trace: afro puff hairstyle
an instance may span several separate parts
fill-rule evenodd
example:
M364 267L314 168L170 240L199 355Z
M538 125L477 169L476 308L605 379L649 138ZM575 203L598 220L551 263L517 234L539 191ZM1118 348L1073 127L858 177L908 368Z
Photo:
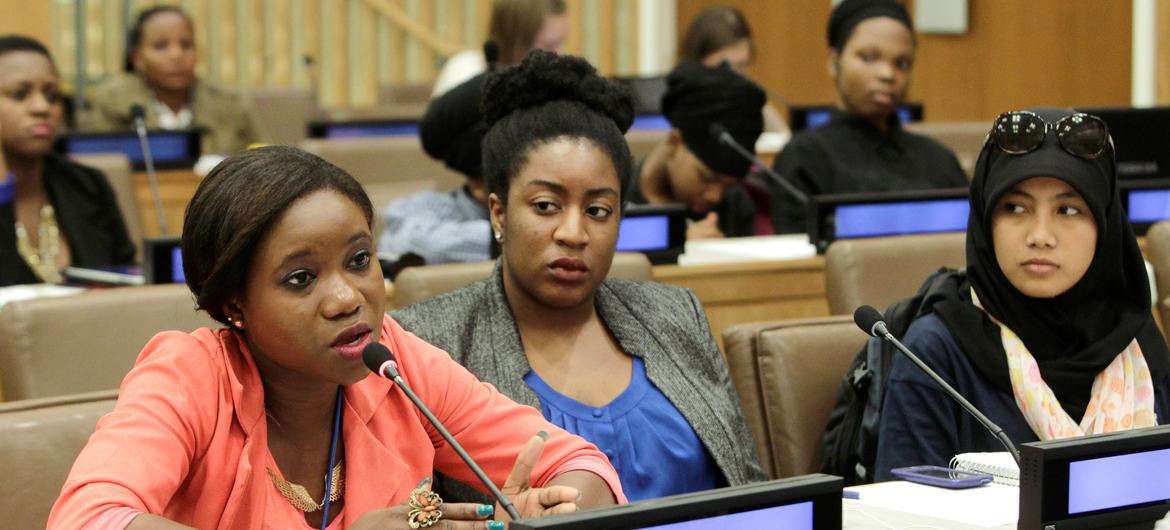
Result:
M532 50L520 63L490 75L485 83L482 108L488 130L483 140L483 174L489 190L506 206L510 181L526 166L529 153L534 149L561 138L586 139L607 154L615 167L622 193L627 190L633 174L633 159L624 134L632 124L634 116L632 98L625 88L598 75L594 67L582 58L558 55L544 50Z

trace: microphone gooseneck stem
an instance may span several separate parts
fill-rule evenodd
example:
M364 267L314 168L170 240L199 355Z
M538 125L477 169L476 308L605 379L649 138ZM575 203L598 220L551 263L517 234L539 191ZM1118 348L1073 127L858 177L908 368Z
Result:
M394 375L392 379L396 385L400 387L407 396L424 415L488 489L514 521L521 519L520 515L511 502L495 485L485 473L414 392L400 375Z
M891 343L922 371L932 379L960 404L960 406L974 417L997 438L1000 443L1005 447L1018 466L1020 462L1019 452L1000 426L994 423L982 413L964 397L937 374L888 331L884 325L874 325L877 335Z
M808 204L808 198L806 194L801 191L777 173L761 160L741 145L727 132L722 132L719 137L720 141L757 166L775 183L803 204Z
M163 209L158 182L151 151L149 145L145 127L141 120L137 120L135 127L144 159L145 167L148 175L154 208L157 216L160 229L160 235L164 236L168 236L168 228L167 223Z

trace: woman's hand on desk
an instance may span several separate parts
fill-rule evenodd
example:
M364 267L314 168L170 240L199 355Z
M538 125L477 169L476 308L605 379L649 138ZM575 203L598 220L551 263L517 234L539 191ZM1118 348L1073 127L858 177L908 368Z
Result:
M441 530L503 530L503 523L490 520L494 512L493 506L471 503L443 503L436 508L443 515L428 527ZM409 501L394 507L367 512L357 520L350 530L401 530L410 529L410 518L420 512L419 507L411 505ZM414 491L424 490L429 491L431 482L429 478ZM425 501L429 500L420 494L419 499Z
M520 451L513 468L501 491L506 496L510 498L515 508L523 518L541 517L551 515L574 512L578 509L577 503L581 497L581 493L577 488L564 485L554 485L542 488L531 488L529 482L533 470L543 452L547 437L539 434L532 437ZM509 520L508 514L501 506L497 505L497 519Z
M717 212L709 212L704 219L692 223L687 227L686 239L689 241L708 239L720 239L725 236L719 228L719 221Z

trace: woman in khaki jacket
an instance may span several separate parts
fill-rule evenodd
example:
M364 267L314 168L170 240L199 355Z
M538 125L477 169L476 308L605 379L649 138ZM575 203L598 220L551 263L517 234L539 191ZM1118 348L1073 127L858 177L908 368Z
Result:
M248 102L236 92L199 80L195 74L196 53L193 22L181 9L171 6L160 6L141 11L128 36L127 73L108 80L95 88L86 127L93 130L125 130L132 126L129 110L135 102L145 109L147 127L171 129L202 128L202 153L231 154L259 141L259 132Z

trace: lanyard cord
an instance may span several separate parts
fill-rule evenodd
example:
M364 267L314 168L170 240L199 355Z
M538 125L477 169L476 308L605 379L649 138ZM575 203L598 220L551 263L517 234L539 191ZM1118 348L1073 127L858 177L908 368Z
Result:
M337 394L333 430L328 466L328 470L325 483L325 501L323 511L323 516L321 526L321 530L326 530L329 521L330 507L331 501L330 488L332 484L334 463L335 461L337 445L339 439L343 398L343 387L339 385Z

